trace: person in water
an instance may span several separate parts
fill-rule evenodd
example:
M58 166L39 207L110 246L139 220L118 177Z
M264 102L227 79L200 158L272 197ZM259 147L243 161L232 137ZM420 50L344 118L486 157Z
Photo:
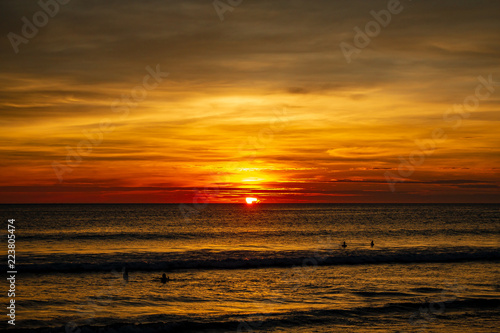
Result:
M345 240L342 245L343 248L346 248L347 246Z
M124 281L127 281L128 282L129 277L128 273L128 269L129 268L125 267L123 273L123 277Z
M169 277L168 278L164 272L161 278L161 282L164 283L168 282L170 280Z
M372 239L371 243L371 247L374 247L374 243Z

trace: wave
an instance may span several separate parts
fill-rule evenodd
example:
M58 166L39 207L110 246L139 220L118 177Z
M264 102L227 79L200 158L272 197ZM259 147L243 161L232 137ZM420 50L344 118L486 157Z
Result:
M226 251L204 250L180 252L109 253L81 254L61 254L39 255L35 257L18 257L18 270L24 272L75 272L120 270L126 266L129 270L146 271L165 271L195 269L235 269L277 267L314 266L354 265L367 264L402 264L419 263L479 261L500 261L500 248L452 247L450 248L412 248L377 250L356 250L326 249L315 251Z
M45 232L27 233L22 236L24 240L43 241L61 241L94 240L98 241L109 240L126 240L130 239L139 240L187 239L209 238L220 237L233 237L237 236L244 237L283 237L281 236L296 237L300 236L310 237L325 236L325 230L265 230L261 231L233 230L229 233L225 231L202 230L190 231L183 230L164 232L147 232L132 230L133 231L111 232L79 232L75 231L67 232ZM494 229L418 229L406 229L398 229L379 231L370 231L370 235L375 237L412 236L431 236L442 235L446 236L473 235L481 235L486 234L491 235L500 234L500 230ZM348 236L356 238L363 238L366 234L365 230L358 231L352 230L347 233L339 231L335 232L335 236Z
M79 325L79 323L70 323L64 326L32 328L28 330L18 329L12 330L16 332L89 332L128 332L132 333L181 332L252 332L262 330L267 331L277 327L290 329L308 325L328 325L329 328L338 323L343 327L351 325L358 328L362 325L379 324L384 316L393 323L397 320L403 324L408 324L412 317L417 316L421 308L428 305L416 302L388 303L382 306L368 306L349 309L322 309L296 310L275 312L272 304L253 314L236 314L205 317L178 315L152 315L129 318L127 322L120 322L113 318L96 318L94 325ZM490 298L465 298L442 303L442 308L433 315L443 318L449 316L452 320L457 310L461 313L472 310L482 312L484 316L490 316L493 320L500 312L500 299Z
M422 287L418 288L413 288L410 290L416 292L421 293L433 293L441 291L442 290L438 288L428 287Z
M360 291L358 292L354 292L354 294L365 297L369 298L372 297L383 297L402 296L412 296L412 294L397 292L372 292L364 291Z
M75 232L69 232L65 233L40 233L23 235L23 240L29 240L42 241L46 240L51 241L51 240L62 241L66 240L70 241L85 240L94 240L98 241L109 240L125 240L132 239L136 240L139 239L143 240L170 239L189 239L200 238L210 236L205 233L202 234L198 232L180 232L165 234L160 233L116 232L103 233Z

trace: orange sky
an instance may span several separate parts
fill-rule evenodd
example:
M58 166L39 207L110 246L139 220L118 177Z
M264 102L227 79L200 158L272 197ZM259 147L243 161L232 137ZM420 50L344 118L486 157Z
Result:
M499 153L500 85L486 82L500 82L499 1L400 1L400 12L348 61L340 48L342 42L355 46L355 27L363 27L375 18L369 13L387 9L388 1L245 1L225 14L222 22L210 1L122 1L118 4L74 0L63 6L27 43L19 44L17 54L7 35L11 32L22 35L23 15L31 19L40 8L32 1L2 2L1 8L0 91L0 203L119 202L190 202L207 200L211 202L244 202L245 196L254 196L265 202L499 202Z

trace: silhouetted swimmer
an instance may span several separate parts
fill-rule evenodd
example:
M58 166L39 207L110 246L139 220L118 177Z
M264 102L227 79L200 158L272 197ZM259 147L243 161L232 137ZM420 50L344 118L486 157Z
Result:
M128 274L128 270L125 266L123 274L123 279L126 281L128 281L129 277Z
M342 245L343 248L345 249L347 246L345 240Z
M374 247L374 243L372 239L371 243L371 247Z
M160 280L161 280L162 283L166 283L166 282L170 281L169 276L168 278L164 272L163 274Z

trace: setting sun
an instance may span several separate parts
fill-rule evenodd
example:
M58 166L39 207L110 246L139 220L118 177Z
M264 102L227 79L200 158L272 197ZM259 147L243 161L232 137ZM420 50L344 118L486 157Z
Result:
M246 199L246 203L249 204L257 203L260 201L256 198L252 197L247 197Z

